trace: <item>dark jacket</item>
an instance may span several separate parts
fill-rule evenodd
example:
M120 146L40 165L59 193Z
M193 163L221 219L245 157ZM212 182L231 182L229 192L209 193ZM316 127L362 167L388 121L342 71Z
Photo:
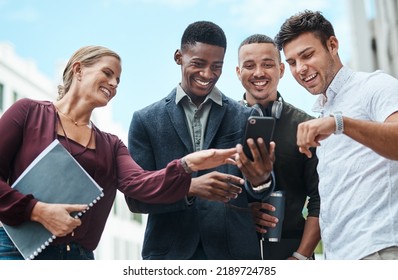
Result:
M284 190L286 193L286 203L281 242L275 243L266 243L264 251L265 258L272 259L285 259L290 256L298 248L304 230L305 222L304 214L308 214L308 216L318 217L320 209L320 199L318 191L318 184L319 180L317 170L318 158L316 157L315 150L312 149L313 157L309 158L305 155L299 152L296 141L297 137L297 127L299 123L312 119L313 117L301 110L286 102L283 102L283 109L280 118L276 120L274 135L274 140L276 144L274 170L276 185L275 190ZM303 213L303 209L306 205L309 213ZM308 205L305 204L309 197Z
M236 199L227 204L209 201L196 198L190 203L186 199L173 204L155 205L144 204L136 200L127 199L128 204L131 211L149 213L142 254L143 259L190 259L200 240L209 259L260 259L260 250L251 213L248 207L248 193L244 191ZM193 151L193 146L184 111L181 105L175 104L176 88L167 97L141 110L134 113L129 132L129 149L136 162L146 169L153 170L162 168L172 159L179 158ZM223 107L213 103L210 112L204 138L203 149L214 148L231 148L242 142L246 121L252 110L245 108L235 101L223 95ZM225 165L215 169L221 172L242 176L241 171L234 165ZM192 175L196 177L213 170L199 172Z

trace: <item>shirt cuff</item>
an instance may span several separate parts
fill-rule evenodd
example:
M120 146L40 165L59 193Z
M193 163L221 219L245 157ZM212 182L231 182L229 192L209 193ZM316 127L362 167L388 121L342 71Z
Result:
M256 200L263 200L268 198L275 188L275 177L273 172L271 172L271 179L269 183L270 183L268 187L264 186L268 183L259 186L257 187L253 187L249 181L245 180L245 188L249 195Z
M253 191L256 193L260 193L266 190L271 186L272 182L272 178L270 178L270 180L266 183L260 185L256 187L252 186Z

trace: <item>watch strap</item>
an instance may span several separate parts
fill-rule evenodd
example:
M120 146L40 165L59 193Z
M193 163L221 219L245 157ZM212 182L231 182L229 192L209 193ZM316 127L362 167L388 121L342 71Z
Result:
M257 193L260 193L264 191L270 187L272 182L272 180L271 178L268 182L263 184L256 187L252 186L253 191Z
M184 157L180 159L180 162L184 170L187 174L191 174L193 171L188 165L185 159L185 157Z
M314 258L310 257L307 257L297 252L294 252L292 255L293 257L299 260L311 260Z
M342 113L341 111L337 111L330 115L330 116L334 117L335 122L336 126L336 128L334 134L342 134L344 131L344 125Z

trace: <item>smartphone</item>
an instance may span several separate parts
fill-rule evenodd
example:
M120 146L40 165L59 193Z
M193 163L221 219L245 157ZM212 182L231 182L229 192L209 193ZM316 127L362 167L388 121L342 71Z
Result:
M251 160L254 160L249 147L247 143L247 139L251 138L257 143L257 138L263 138L267 149L269 149L269 144L273 139L273 135L275 124L275 119L272 117L250 116L247 121L244 140L243 146L243 150L246 156Z

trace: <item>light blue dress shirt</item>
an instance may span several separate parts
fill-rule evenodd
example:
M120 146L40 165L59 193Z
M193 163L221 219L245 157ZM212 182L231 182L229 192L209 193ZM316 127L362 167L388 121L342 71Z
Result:
M322 240L326 259L360 259L370 254L385 248L398 245L398 161L389 160L343 134L339 135L332 135L321 142L321 146L317 148L317 155L319 159L318 170L320 179L319 192L321 200L320 223ZM328 89L325 96L320 95L313 109L326 117L337 111L341 111L343 115L355 119L367 120L377 122L384 122L386 118L398 110L398 80L380 71L371 73L355 72L344 66L337 74Z

